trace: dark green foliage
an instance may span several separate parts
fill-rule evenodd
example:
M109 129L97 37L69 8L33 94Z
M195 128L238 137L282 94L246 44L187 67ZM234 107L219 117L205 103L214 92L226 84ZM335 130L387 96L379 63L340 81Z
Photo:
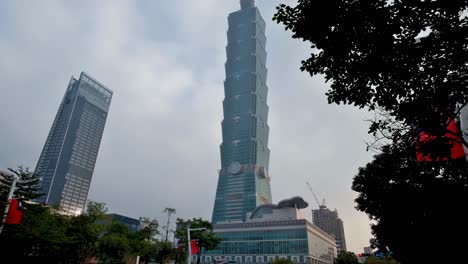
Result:
M20 263L87 263L93 258L97 259L102 263L134 263L137 255L143 261L156 258L163 248L163 243L152 239L148 241L148 230L143 230L135 232L129 230L127 226L108 218L105 214L107 210L104 203L89 202L85 213L78 216L66 216L59 214L57 209L37 204L30 204L25 208L23 222L19 225L7 225L0 239L0 262L14 257ZM153 225L151 235L157 233L157 221L149 220ZM174 254L170 252L167 259L171 258Z
M158 221L156 219L152 219L145 217L141 217L140 220L143 227L141 231L141 232L148 241L154 240L155 236L160 233L159 232L158 229L159 225Z
M156 256L156 262L159 263L168 263L171 259L175 259L176 255L176 249L173 248L171 242L157 241L158 249Z
M213 225L209 221L198 218L194 218L190 220L185 220L177 217L176 224L177 224L176 237L180 243L187 243L187 227L194 228L207 228L203 231L191 231L190 235L192 239L200 239L200 246L208 250L215 249L217 245L221 242L220 238L216 236L213 232Z
M17 181L15 190L13 198L21 198L26 201L30 201L37 198L41 197L43 194L40 193L40 181L39 176L29 171L29 168L24 168L23 166L19 166L17 170L7 169L13 173L19 176L19 180ZM13 179L9 177L4 178L0 176L0 211L3 217L3 212L5 211L5 207L7 203L7 198ZM29 204L23 204L27 207Z
M72 263L88 260L96 254L96 250L95 245L98 240L98 236L104 229L104 225L96 223L96 220L103 219L105 211L98 211L97 208L105 208L104 204L90 202L88 209L84 214L75 217L71 217L60 215L56 209L37 204L29 204L24 211L23 222L19 225L9 225L5 227L4 233L0 238L1 248L6 250L0 251L0 258L5 258L9 256L16 256L25 258L40 259L51 261L61 261L68 260L64 263Z
M373 161L360 169L353 182L353 190L359 193L357 200L357 209L367 213L377 223L371 227L376 238L372 243L382 251L387 246L395 253L395 257L406 263L421 263L434 261L440 258L443 264L450 257L457 257L457 255L435 254L421 254L421 252L457 252L463 250L464 245L457 243L432 243L436 241L451 241L460 235L468 232L468 228L456 214L466 199L468 192L468 163L464 160L455 160L425 163L417 162L414 153L414 147L409 144L403 145L395 145L385 146L381 154L376 155Z
M311 57L302 62L301 69L313 75L322 74L331 85L327 95L329 103L349 104L368 109L377 113L368 130L377 140L386 139L383 146L376 148L380 153L372 162L360 169L354 180L353 189L358 192L357 209L367 213L375 221L372 230L375 237L374 244L385 251L388 246L398 259L405 263L455 263L463 258L458 254L448 254L444 252L463 252L463 243L452 243L468 230L457 215L468 195L468 166L465 160L448 159L453 139L446 137L448 121L459 119L460 109L468 103L467 75L468 71L468 0L441 1L381 0L299 0L297 6L280 5L273 19L293 32L293 37L310 43L312 50ZM416 162L416 148L423 153L445 161ZM423 144L416 139L422 130L436 137L432 142ZM455 133L456 138L468 146L460 133Z
M15 190L14 197L21 197L27 200L32 200L38 198L43 195L40 192L40 181L39 176L28 170L30 169L19 166L17 170L9 169L7 170L17 174L21 178L17 181ZM11 185L13 180L12 178L6 178L0 177L0 200L5 201L7 197Z
M393 259L389 257L383 258L378 258L374 256L371 256L367 258L365 264L397 264L396 260Z
M47 260L53 263L66 259L73 254L68 247L71 241L66 235L67 230L69 226L67 219L52 212L51 209L38 205L33 204L28 206L27 210L25 210L23 221L20 225L5 226L4 232L0 238L0 246L2 249L0 252L0 259L8 259L8 257L15 256L19 259L33 258Z
M176 252L170 243L165 243L155 240L155 235L159 234L158 229L159 225L157 220L144 217L140 218L141 222L144 226L142 230L135 232L129 230L127 226L112 220L106 216L107 209L105 204L92 201L88 202L86 210L83 214L76 216L65 216L60 214L60 209L30 202L32 200L41 196L39 192L39 178L28 170L20 166L17 170L9 170L20 176L15 193L15 197L22 197L25 201L23 221L20 225L7 225L0 237L0 262L13 258L19 263L88 263L93 259L97 259L102 263L135 263L136 256L140 256L141 261L148 261L158 257L162 260L167 261L176 257ZM0 195L5 201L13 179L0 179Z
M161 247L159 242L148 242L147 240L139 238L134 238L134 237L130 239L130 244L131 250L135 256L140 256L140 259L144 261L146 260L147 261L156 257Z
M175 235L178 240L181 246L179 252L180 255L186 255L187 243L187 228L206 228L206 230L198 231L191 231L190 234L191 239L199 239L199 245L202 249L199 253L198 260L200 262L200 257L203 249L210 250L214 250L221 241L221 240L213 231L213 225L209 221L198 218L194 218L190 220L186 220L179 218L176 219L177 229Z
M104 263L124 263L124 260L127 256L131 250L130 243L128 236L129 231L127 227L120 223L113 222L110 226L105 235L104 235L99 239L97 248L100 256L100 261Z
M350 104L371 109L379 108L392 114L397 120L433 131L444 130L448 118L456 115L451 109L460 104L465 105L468 101L465 76L468 72L468 18L461 17L461 13L468 8L468 1L410 1L398 0L394 1L380 0L359 1L337 0L300 0L295 8L280 4L274 19L293 32L293 37L309 42L314 51L309 58L302 63L302 69L313 75L324 74L327 81L331 81L331 88L327 94L329 102ZM415 40L426 27L431 27L426 37Z
M154 236L159 233L157 220L145 217L141 217L140 220L143 227L140 231L130 231L127 226L117 221L113 221L108 219L102 223L96 243L97 256L102 263L134 263L137 256L140 256L140 261L147 261L151 259L156 258L162 249L162 242L154 240ZM96 208L101 208L98 206L93 206ZM99 212L100 210L94 210Z
M105 214L107 209L104 203L89 201L85 213L77 216L68 218L69 223L69 227L66 234L70 241L70 247L76 251L75 256L81 261L85 261L95 256L97 252L96 248L96 244L100 235L104 232L107 226L104 222L107 218Z
M86 216L90 218L91 218L92 221L96 221L101 220L107 218L106 214L108 210L105 203L101 203L92 201L88 201L86 208L86 212L83 214Z
M359 263L357 258L355 254L351 252L341 252L334 261L334 264L357 264Z

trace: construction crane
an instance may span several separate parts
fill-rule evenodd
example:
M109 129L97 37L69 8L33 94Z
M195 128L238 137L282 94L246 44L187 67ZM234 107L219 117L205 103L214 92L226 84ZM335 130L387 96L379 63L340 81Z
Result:
M312 194L316 202L319 207L320 208L324 208L326 207L325 203L325 199L322 200L322 202L321 204L317 196L313 190L310 184L308 183L310 182L306 182L306 183L308 186L308 187Z

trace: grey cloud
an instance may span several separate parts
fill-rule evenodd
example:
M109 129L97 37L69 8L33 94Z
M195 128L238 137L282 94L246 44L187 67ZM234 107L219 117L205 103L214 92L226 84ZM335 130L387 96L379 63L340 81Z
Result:
M70 76L84 70L115 91L92 183L89 198L107 203L111 211L135 217L144 216L156 217L163 221L162 209L167 206L177 208L177 216L185 218L199 216L210 219L220 164L219 147L221 140L221 129L227 14L238 8L238 2L213 0L195 1L123 1L41 1L9 0L0 2L0 90L2 101L0 115L0 169L23 164L34 168ZM355 194L350 189L352 178L358 167L370 159L370 154L365 152L366 126L364 120L368 114L348 107L328 105L324 94L327 88L322 78L312 78L299 71L300 61L309 54L308 46L290 38L290 34L270 20L279 1L257 1L267 22L269 80L270 134L272 189L275 202L296 194L302 195L315 206L305 183L306 179L310 181L320 196L326 198L329 206L338 209L345 222L345 229L351 250L360 251L367 244L370 234L367 217L353 208Z

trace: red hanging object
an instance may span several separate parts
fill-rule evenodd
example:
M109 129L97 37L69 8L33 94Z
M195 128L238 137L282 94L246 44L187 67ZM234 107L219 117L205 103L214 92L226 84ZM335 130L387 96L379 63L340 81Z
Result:
M6 224L15 225L21 224L21 222L23 218L23 208L22 203L20 200L16 199L12 199L10 202L10 205L6 220L5 222Z
M191 240L191 254L194 255L198 254L200 250L199 244L199 240L197 239L193 239L195 240Z
M453 133L447 133L445 136L449 138L454 142L451 149L451 158L454 159L464 158L465 154L462 141L460 138L461 134L458 129L456 123L452 120L449 125L448 130ZM460 136L455 136L458 135Z
M456 124L454 120L451 120L447 128L450 133L445 133L445 137L450 139L452 145L450 158L454 159L465 158L465 153L463 147L462 140L456 135L460 134ZM419 142L423 144L428 142L436 138L436 136L427 133L423 131L419 136ZM432 161L434 160L429 154L425 155L417 150L416 157L418 161ZM449 160L446 156L443 160ZM439 158L435 159L439 161Z

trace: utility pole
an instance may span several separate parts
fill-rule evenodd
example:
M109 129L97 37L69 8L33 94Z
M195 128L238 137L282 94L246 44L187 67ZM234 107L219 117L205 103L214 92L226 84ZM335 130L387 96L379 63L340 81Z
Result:
M187 264L190 264L191 262L191 246L190 231L197 231L206 230L206 228L195 228L191 229L189 226L187 229L187 237L188 251Z

